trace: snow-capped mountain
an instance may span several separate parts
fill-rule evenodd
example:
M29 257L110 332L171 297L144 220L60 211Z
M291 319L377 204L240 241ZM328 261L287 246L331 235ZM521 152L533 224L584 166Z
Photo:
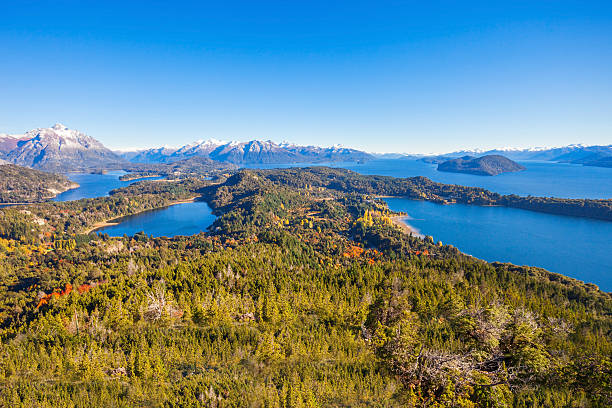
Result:
M200 140L175 149L160 148L141 151L136 154L123 153L122 157L132 162L138 163L170 163L194 157L206 157L216 161L238 164L269 164L292 163L334 162L343 161L364 161L374 158L367 153L339 146L325 148L314 146L300 146L286 143L278 144L274 142L254 140L246 142L228 142L212 139L204 141Z
M96 167L106 167L123 163L123 159L105 147L97 140L79 131L70 129L61 124L56 124L50 128L40 128L32 130L23 135L0 135L0 148L5 160L18 165L53 171L63 171L84 169Z

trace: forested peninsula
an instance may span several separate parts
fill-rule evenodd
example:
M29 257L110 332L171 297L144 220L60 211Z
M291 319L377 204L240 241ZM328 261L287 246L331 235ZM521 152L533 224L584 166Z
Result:
M11 164L0 164L0 204L7 203L25 203L40 202L54 197L58 194L67 190L78 187L78 184L72 182L64 176L49 173Z
M349 170L323 167L302 169L289 169L266 171L259 171L271 180L298 187L303 186L321 187L341 192L350 192L380 196L389 196L404 197L417 200L424 200L444 204L460 203L487 206L502 206L555 214L598 219L612 221L612 199L575 199L510 195L502 195L482 188L438 183L424 177L398 178L387 176L363 175Z

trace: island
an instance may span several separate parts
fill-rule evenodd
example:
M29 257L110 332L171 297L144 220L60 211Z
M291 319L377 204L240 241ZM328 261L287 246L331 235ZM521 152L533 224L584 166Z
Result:
M448 160L439 164L437 169L440 171L473 174L487 176L493 176L508 172L515 172L525 170L525 168L517 163L501 155L488 155L480 157L464 156L459 158Z

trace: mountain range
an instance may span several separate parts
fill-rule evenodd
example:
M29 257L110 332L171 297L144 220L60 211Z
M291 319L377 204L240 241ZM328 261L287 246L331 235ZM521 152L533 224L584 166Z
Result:
M199 141L176 148L161 147L134 152L127 152L121 153L123 158L132 162L143 163L170 163L194 157L206 157L216 161L225 162L239 165L260 164L337 162L343 161L354 162L372 160L374 156L358 150L337 146L328 147L308 146L300 146L286 143L278 144L274 142L254 140L245 142L225 142L211 139L203 141Z
M384 159L402 157L415 159L419 157L392 154L378 155L340 146L325 147L313 146L300 146L294 144L255 140L244 142L234 141L226 142L213 139L197 141L177 148L162 147L121 152L113 152L97 140L77 130L70 129L60 123L48 128L39 128L19 135L0 134L0 163L5 162L42 170L59 172L72 171L86 171L94 169L126 169L135 163L162 164L173 163L192 158L206 158L216 162L247 165L300 163L362 162L378 158ZM516 149L500 149L484 151L462 151L436 156L419 156L426 161L439 163L450 159L468 155L478 157L490 155L502 155L514 160L540 160L562 162L604 167L612 167L612 145L595 146L571 145L556 148Z
M60 172L67 171L78 171L94 169L123 169L131 163L173 163L192 158L206 158L214 161L242 165L294 163L317 163L347 161L352 162L372 160L373 156L367 153L353 149L337 146L332 147L302 146L284 143L278 144L271 141L225 142L212 139L204 141L199 141L176 148L162 147L135 151L113 152L95 139L77 130L68 129L65 125L57 124L49 128L40 128L18 135L0 134L0 161L43 170Z

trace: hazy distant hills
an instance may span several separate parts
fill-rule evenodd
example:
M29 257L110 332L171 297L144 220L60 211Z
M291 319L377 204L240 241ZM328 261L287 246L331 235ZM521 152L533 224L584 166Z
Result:
M32 130L22 135L14 135L0 134L0 158L14 164L50 171L60 171L79 170L98 167L103 168L113 166L117 167L124 163L124 159L102 145L99 141L76 130L72 130L61 124L57 124L50 128L40 128Z
M440 171L472 174L479 175L492 176L508 172L514 172L526 169L517 163L501 155L487 155L480 157L465 156L455 159L451 159L439 164L437 169Z
M502 155L513 160L531 160L552 161L566 163L581 164L591 166L612 167L612 145L602 146L569 145L564 147L550 148L522 149L500 149L484 151L461 151L434 157L438 163L441 157L459 157L469 155L480 157L490 155ZM430 162L433 158L427 158Z
M353 162L372 160L373 156L367 153L353 149L336 146L331 147L301 146L290 144L278 144L271 141L264 141L254 140L246 142L223 142L212 139L204 141L198 141L175 149L164 147L145 150L137 152L125 152L121 154L123 158L131 162L148 163L171 163L193 157L205 157L216 161L230 163L239 165L295 163L338 162L342 161Z

